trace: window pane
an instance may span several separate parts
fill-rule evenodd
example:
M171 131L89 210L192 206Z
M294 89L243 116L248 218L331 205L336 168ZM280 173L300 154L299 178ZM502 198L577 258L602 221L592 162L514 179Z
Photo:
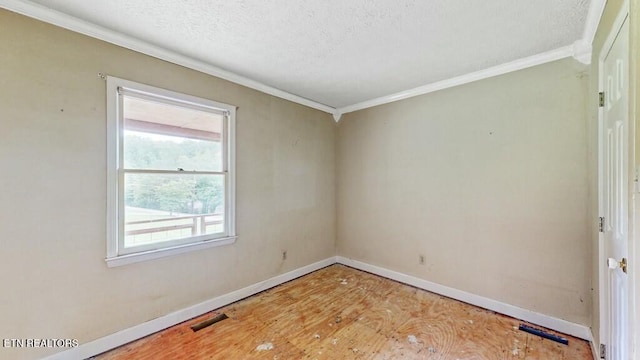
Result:
M176 170L181 169L187 171L222 171L222 138L223 117L221 113L202 111L184 107L146 100L128 96L123 96L124 134L123 144L124 150L124 169L131 169Z
M224 175L203 175L181 174L170 175L148 174L138 174L126 173L125 177L124 200L124 230L125 234L124 247L130 247L151 244L209 234L225 234L224 223Z

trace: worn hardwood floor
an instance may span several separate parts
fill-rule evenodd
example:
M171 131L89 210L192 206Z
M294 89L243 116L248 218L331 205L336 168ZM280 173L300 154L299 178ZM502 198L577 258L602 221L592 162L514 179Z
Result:
M502 360L506 359L579 360L593 360L589 345L586 341L567 336L570 345L566 346L517 330L521 321L341 265L333 265L318 271L116 349L95 358L103 360L127 359L373 359ZM224 312L229 318L197 332L191 331L190 326L214 317Z

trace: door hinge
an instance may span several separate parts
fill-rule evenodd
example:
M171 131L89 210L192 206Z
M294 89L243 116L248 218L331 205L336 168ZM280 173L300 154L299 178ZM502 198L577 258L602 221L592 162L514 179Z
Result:
M605 93L603 92L599 92L599 107L604 107L605 103Z
M606 345L604 344L600 344L600 359L606 359Z
M600 233L604 233L605 219L604 217L599 217L599 221L598 228Z

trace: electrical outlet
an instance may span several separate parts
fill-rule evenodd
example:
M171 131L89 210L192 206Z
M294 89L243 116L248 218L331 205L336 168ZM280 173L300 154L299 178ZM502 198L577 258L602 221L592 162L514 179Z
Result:
M282 260L286 260L287 258L287 251L283 251L282 254Z
M419 255L419 263L420 265L424 265L425 263L425 256L423 255Z

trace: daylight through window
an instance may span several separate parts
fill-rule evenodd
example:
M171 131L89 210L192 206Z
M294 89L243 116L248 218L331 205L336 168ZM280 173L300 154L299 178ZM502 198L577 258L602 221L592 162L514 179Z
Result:
M115 186L110 209L113 229L110 240L108 259L125 255L153 252L164 249L183 248L190 244L202 244L234 236L233 224L232 167L232 128L235 109L227 105L109 77L108 86L113 91L110 127L115 137L109 140L114 145L110 151L115 164L112 164Z

